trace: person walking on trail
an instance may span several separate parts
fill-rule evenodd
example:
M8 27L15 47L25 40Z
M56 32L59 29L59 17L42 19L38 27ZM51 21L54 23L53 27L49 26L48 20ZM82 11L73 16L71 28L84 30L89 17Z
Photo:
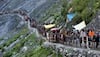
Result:
M64 28L63 27L60 31L60 41L63 45L65 40L66 36L65 38L66 33L66 29Z
M35 19L32 19L31 22L31 27L32 27L36 28L37 26Z
M79 43L80 39L79 41L80 35L80 33L77 29L77 33L75 33L76 40L75 44L77 45L75 46L79 46L80 41Z
M100 41L100 36L98 32L95 37L96 47L97 49Z
M86 38L86 33L83 28L80 32L80 46L84 47L85 45L84 39Z
M49 41L49 32L46 32L46 40Z
M86 45L84 46L88 49L90 49L89 46L89 38L87 33L85 39Z
M72 31L70 36L71 36L70 40L71 38L71 45L74 45L75 41L74 43L75 37L75 35Z
M90 46L92 47L93 47L93 43L94 43L93 38L94 40L93 36L94 38L95 32L94 33L93 29L90 29L88 33L89 38L90 42ZM91 45L92 45L92 46L91 46Z
M30 20L30 16L29 18L26 14L26 16L24 16L25 21L26 21Z

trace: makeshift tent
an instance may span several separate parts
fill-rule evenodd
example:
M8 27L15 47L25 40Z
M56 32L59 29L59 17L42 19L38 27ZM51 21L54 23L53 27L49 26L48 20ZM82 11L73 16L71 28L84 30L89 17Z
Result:
M76 28L75 29L80 31L82 29L86 27L85 21L82 21L82 22L72 27Z
M52 28L51 31L58 30L60 29L58 28Z
M55 24L48 24L50 25L45 25L43 26L47 29L51 28L55 26Z
M74 13L71 13L67 14L67 17L70 22L73 18L74 18L76 14Z
M50 31L54 33L59 33L60 29L58 28L52 28Z

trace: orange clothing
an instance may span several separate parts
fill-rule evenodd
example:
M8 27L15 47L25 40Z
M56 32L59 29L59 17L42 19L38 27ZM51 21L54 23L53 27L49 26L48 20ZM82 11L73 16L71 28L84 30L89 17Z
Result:
M94 31L89 31L88 35L90 36L88 37L93 37L95 35Z

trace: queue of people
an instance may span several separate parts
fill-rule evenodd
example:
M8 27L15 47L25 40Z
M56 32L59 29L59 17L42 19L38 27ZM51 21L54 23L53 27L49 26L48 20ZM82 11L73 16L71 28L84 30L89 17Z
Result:
M33 27L37 28L42 35L48 38L46 39L51 42L53 42L65 44L73 45L82 47L91 48L89 47L93 48L92 47L98 48L100 40L100 32L99 30L97 34L93 29L85 30L83 29L80 31L73 29L75 30L66 30L65 28L53 31L48 31L50 32L46 31L46 29L42 26L37 26L36 20L35 19L31 19L25 12L21 10L16 10L18 11L9 12L12 13L16 13L22 15L24 17L25 21L29 21L28 20L30 21L30 26ZM0 14L6 14L10 13L7 11L3 13L1 12Z
M19 9L19 10L7 11L0 12L0 15L7 14L18 14L22 16L25 21L28 21L29 20L31 24L29 25L32 27L36 27L36 20L35 19L31 19L27 14L27 11Z
M98 32L100 31L96 32L92 29L86 30L82 29L81 31L75 30L68 31L65 29L59 29L61 30L54 31L50 31L46 33L47 39L48 41L53 42L65 44L73 46L78 46L88 48L98 48L100 40L100 32Z

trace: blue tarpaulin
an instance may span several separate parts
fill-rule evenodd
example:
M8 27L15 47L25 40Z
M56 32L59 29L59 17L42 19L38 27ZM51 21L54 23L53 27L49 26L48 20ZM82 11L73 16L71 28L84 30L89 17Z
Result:
M70 22L73 18L74 18L76 14L74 13L71 13L67 14L67 17Z

